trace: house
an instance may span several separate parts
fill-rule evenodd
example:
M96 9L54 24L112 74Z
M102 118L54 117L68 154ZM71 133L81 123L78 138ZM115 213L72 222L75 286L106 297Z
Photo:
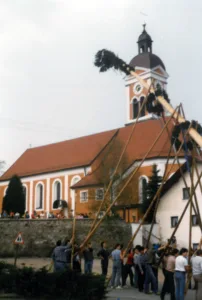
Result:
M155 162L160 170L160 176L164 174L166 160L170 147L170 134L174 126L171 121L167 131L165 130L161 137L149 153L148 152L164 125L164 120L147 112L146 107L143 108L135 130L130 138L131 133L142 103L147 95L147 91L133 76L129 75L125 78L127 122L124 127L57 143L29 149L25 151L22 155L3 175L0 179L0 205L1 205L11 177L16 174L21 177L26 197L26 209L31 213L34 209L39 213L43 211L59 211L54 205L56 200L63 200L66 204L64 211L66 216L78 214L87 214L93 217L103 199L104 193L121 154L129 138L130 140L110 191L108 201L114 199L117 190L140 162L148 154L138 173L134 177L126 190L117 202L116 211L128 222L137 222L141 216L140 207L143 195L143 190L151 174L152 166ZM153 53L151 36L146 32L145 25L138 39L138 54L131 60L130 65L135 67L137 73L149 84L153 83L156 87L159 86L166 90L168 75L164 64L160 58ZM174 153L172 151L169 165L173 162ZM174 165L172 172L178 170L178 165ZM179 163L185 162L183 156Z
M189 193L191 190L191 181L190 170L187 166L187 163L184 163L181 168L176 171L165 184L163 190L159 205L157 211L156 217L156 221L159 227L159 231L161 240L165 242L169 239L178 222L189 199ZM177 245L180 247L189 247L189 238L190 212L192 217L192 246L195 250L198 245L201 238L201 231L196 213L194 209L190 210L190 206L189 206L179 226L175 235L177 240ZM195 193L197 198L200 214L202 210L202 203L201 199L202 191L201 179L196 188ZM197 164L196 166L197 170L198 171L194 170L193 180L195 186L197 182L199 177L198 176L202 171L202 164L201 160L197 160ZM187 187L186 187L183 179L183 175L187 183ZM193 196L193 203L196 208L195 199Z

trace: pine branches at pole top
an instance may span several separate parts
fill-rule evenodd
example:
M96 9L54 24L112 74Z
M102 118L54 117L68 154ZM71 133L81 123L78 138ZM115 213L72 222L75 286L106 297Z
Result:
M116 197L106 211L104 215L97 223L94 227L90 234L88 235L82 244L81 244L80 248L81 252L85 246L97 229L103 221L106 216L107 216L111 209L117 201L125 188L128 185L132 179L134 175L135 175L142 165L147 157L161 137L165 130L168 126L172 119L174 114L178 108L179 107L177 107L168 119L166 123L162 129L159 134L156 138L152 145L145 155L142 160L139 164L137 168L135 168L131 175L122 188Z
M110 69L118 70L125 73L127 75L131 75L135 77L147 90L149 90L149 86L145 80L144 80L136 73L134 68L129 65L124 61L117 56L112 52L105 49L98 51L95 57L95 63L94 61L95 66L99 67L100 68L100 72L105 72ZM171 115L172 113L175 120L176 118L179 123L185 123L186 121L183 117L176 112L174 114L174 110L172 106L168 103L168 99L165 99L165 95L163 93L161 94L157 94L153 93L154 98L153 100L157 99L157 106L159 103L162 107L162 108L169 112ZM189 134L197 144L201 147L202 147L202 138L195 128L190 128L189 133ZM155 104L155 101L152 103ZM153 92L155 91L150 90Z

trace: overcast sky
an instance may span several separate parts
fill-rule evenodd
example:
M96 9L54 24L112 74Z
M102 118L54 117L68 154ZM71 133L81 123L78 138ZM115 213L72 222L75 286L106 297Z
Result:
M146 20L148 33L153 37L153 52L162 59L170 76L168 83L168 92L174 106L179 103L183 103L187 118L202 121L201 111L202 107L201 91L202 69L202 37L201 33L202 23L201 13L202 9L202 1L197 0L71 0L0 0L0 145L0 158L6 161L8 167L28 148L76 137L119 127L125 125L126 115L126 95L124 85L123 76L112 71L100 75L98 70L93 64L95 53L104 47L115 52L123 59L129 62L137 53L137 39L142 30L142 25Z

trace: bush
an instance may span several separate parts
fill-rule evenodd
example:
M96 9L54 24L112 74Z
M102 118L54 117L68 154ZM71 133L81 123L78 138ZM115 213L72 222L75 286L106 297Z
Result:
M30 268L25 267L21 269L15 268L14 266L0 262L0 291L4 291L6 293L15 293L20 296L28 298L48 298L57 299L62 298L74 300L100 300L105 298L106 293L105 278L99 275L86 275L71 271L67 271L54 273L50 273L44 268L37 270Z

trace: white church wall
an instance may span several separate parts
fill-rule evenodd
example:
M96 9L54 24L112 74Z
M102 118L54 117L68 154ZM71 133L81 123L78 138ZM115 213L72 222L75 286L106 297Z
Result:
M157 222L159 223L160 235L165 243L169 237L170 238L174 228L171 228L171 217L177 216L179 221L179 219L186 205L188 200L183 200L183 194L182 190L185 186L182 177L161 199L157 212ZM188 243L189 237L189 226L190 210L189 206L178 229L175 235L177 240L178 247L188 247L189 241ZM200 237L201 239L201 234L199 226L192 226L192 244L199 243ZM202 199L201 193L199 185L196 190L196 195L197 195L200 212L202 211L202 203L201 199ZM186 172L185 178L189 187L191 186L190 179L190 175ZM196 173L194 177L195 184L197 180ZM199 165L199 175L202 169ZM192 215L195 215L194 211L192 211Z

